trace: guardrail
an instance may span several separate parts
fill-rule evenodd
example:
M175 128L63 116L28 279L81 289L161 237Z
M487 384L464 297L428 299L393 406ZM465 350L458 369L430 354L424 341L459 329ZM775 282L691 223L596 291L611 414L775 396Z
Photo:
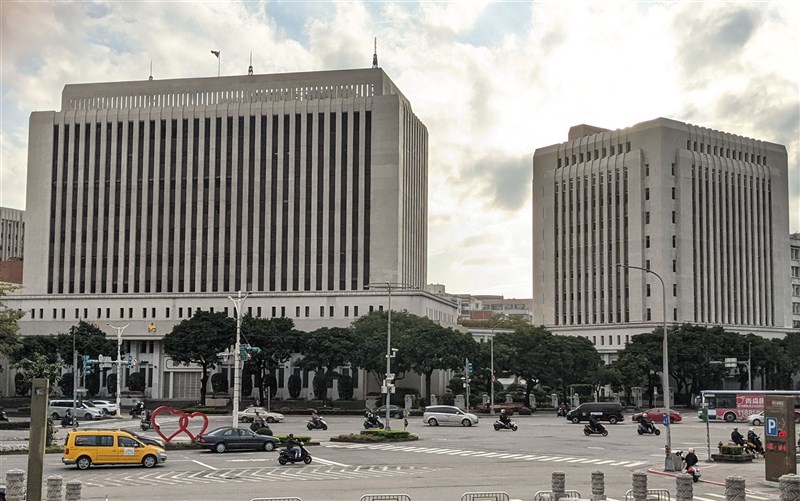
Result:
M559 499L569 498L570 499L580 499L582 498L581 494L577 491L573 490L565 490L564 492L559 494L557 499L554 495L553 491L539 491L534 494L534 501L556 501Z
M509 495L504 492L488 492L484 493L478 492L466 492L461 497L461 501L509 501L510 499Z
M295 497L271 497L269 498L254 498L250 500L252 501L302 501L302 499Z
M369 494L363 495L360 499L360 501L411 501L411 497L406 494Z
M671 501L671 497L670 492L664 489L647 489L645 498L639 498L634 495L633 489L631 489L626 492L625 497L625 501L635 501L638 499L644 499L648 501Z

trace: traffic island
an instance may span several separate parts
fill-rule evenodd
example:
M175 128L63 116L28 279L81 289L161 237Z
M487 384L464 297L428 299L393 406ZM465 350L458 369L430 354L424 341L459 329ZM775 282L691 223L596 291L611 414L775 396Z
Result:
M738 445L724 445L721 441L718 445L719 453L711 455L711 459L715 462L723 462L736 463L751 462L755 456L745 452L744 448Z
M371 429L369 430L364 430L357 434L347 434L331 437L330 442L337 442L366 443L389 442L397 442L414 441L419 440L418 436L402 430L387 430Z

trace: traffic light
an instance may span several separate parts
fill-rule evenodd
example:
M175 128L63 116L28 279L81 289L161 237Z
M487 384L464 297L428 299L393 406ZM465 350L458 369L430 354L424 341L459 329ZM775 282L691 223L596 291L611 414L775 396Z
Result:
M474 372L473 369L473 364L472 362L468 362L467 367L467 377L469 377Z
M245 360L253 360L255 356L261 352L261 349L257 347L252 347L247 345L245 346L240 346L240 360L244 361Z
M84 375L90 375L94 371L94 367L98 362L98 360L94 360L90 359L88 355L83 355L82 357L83 365L83 369Z
M247 348L246 346L240 346L239 356L241 361L244 361L248 359L248 355Z

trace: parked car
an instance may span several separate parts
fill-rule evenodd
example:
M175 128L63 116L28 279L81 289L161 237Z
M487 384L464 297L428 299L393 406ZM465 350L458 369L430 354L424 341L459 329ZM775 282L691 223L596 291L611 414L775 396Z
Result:
M439 405L435 406L428 406L423 415L423 422L430 426L449 425L473 426L478 424L478 417L474 414L465 412L454 406Z
M756 426L761 426L764 422L764 413L762 410L761 412L754 414L749 415L747 419L750 424Z
M62 462L67 465L75 464L78 469L86 470L93 464L140 464L146 468L150 468L166 461L167 455L163 448L145 444L139 441L126 431L118 430L75 430L68 432L64 444L64 453L62 457Z
M72 415L77 417L78 419L89 420L101 418L104 416L103 411L89 402L85 401L77 404L77 407L73 407L73 399L68 400L60 399L58 400L50 400L48 407L48 414L55 420L61 419L66 413L67 409L72 409Z
M606 402L588 402L579 405L578 407L567 412L566 418L573 423L578 423L581 421L588 421L590 416L594 416L597 420L608 421L611 425L624 420L622 412L622 407L620 403Z
M102 410L104 414L109 415L117 415L118 411L116 403L104 400L91 400L91 403L96 407Z
M247 429L228 427L221 427L204 434L197 436L196 443L203 448L209 449L218 453L222 453L228 450L255 450L272 451L279 445L280 441L276 437L265 435L259 435Z
M665 412L665 408L654 408L640 412L635 413L631 419L635 422L643 414L650 421L657 423L663 423L663 416ZM676 423L681 422L682 418L681 414L677 411L670 409L670 423Z
M284 415L280 413L268 411L262 407L257 407L251 406L238 412L238 418L240 422L252 422L258 411L258 415L268 423L282 422L284 419Z
M402 419L405 413L405 409L401 407L394 405L389 405L389 414L391 418ZM377 408L373 412L382 418L386 416L386 406L384 405Z

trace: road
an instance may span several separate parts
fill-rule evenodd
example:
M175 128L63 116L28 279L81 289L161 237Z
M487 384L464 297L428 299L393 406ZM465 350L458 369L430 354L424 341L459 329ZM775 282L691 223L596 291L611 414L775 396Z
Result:
M665 436L639 436L630 420L610 427L608 437L582 435L583 425L574 425L550 414L516 418L520 430L495 432L487 416L475 427L428 427L418 418L411 418L408 430L420 436L420 441L391 444L354 444L329 442L331 436L359 431L362 419L352 416L327 418L329 431L306 431L304 417L287 415L287 422L270 425L275 433L309 434L322 444L310 449L315 461L310 465L277 465L277 452L238 452L219 454L203 451L170 451L167 463L150 470L139 467L93 467L85 472L61 464L59 455L46 455L45 475L61 474L65 481L78 478L84 482L83 499L88 500L203 500L248 500L258 497L296 496L305 501L359 500L362 494L406 493L414 500L442 501L459 499L465 491L504 491L513 499L532 501L536 492L549 490L551 471L565 471L568 488L590 497L591 471L604 471L608 498L621 501L631 486L631 472L653 470L647 477L650 489L667 489L675 495L675 477L663 473ZM672 425L673 450L697 449L704 478L695 487L695 500L718 501L724 498L725 476L735 474L746 477L751 501L778 500L778 491L762 484L764 470L763 459L744 465L706 463L706 426L690 414L683 423ZM727 442L732 426L714 422L710 427L710 441L714 450L718 441ZM26 466L26 456L2 456L2 470ZM230 425L230 417L210 417L211 428ZM136 429L137 421L124 419L117 422L121 428ZM108 421L82 423L82 427L111 427ZM393 420L393 427L401 426L399 420ZM161 427L168 430L170 423L164 422ZM61 442L65 431L59 430Z

